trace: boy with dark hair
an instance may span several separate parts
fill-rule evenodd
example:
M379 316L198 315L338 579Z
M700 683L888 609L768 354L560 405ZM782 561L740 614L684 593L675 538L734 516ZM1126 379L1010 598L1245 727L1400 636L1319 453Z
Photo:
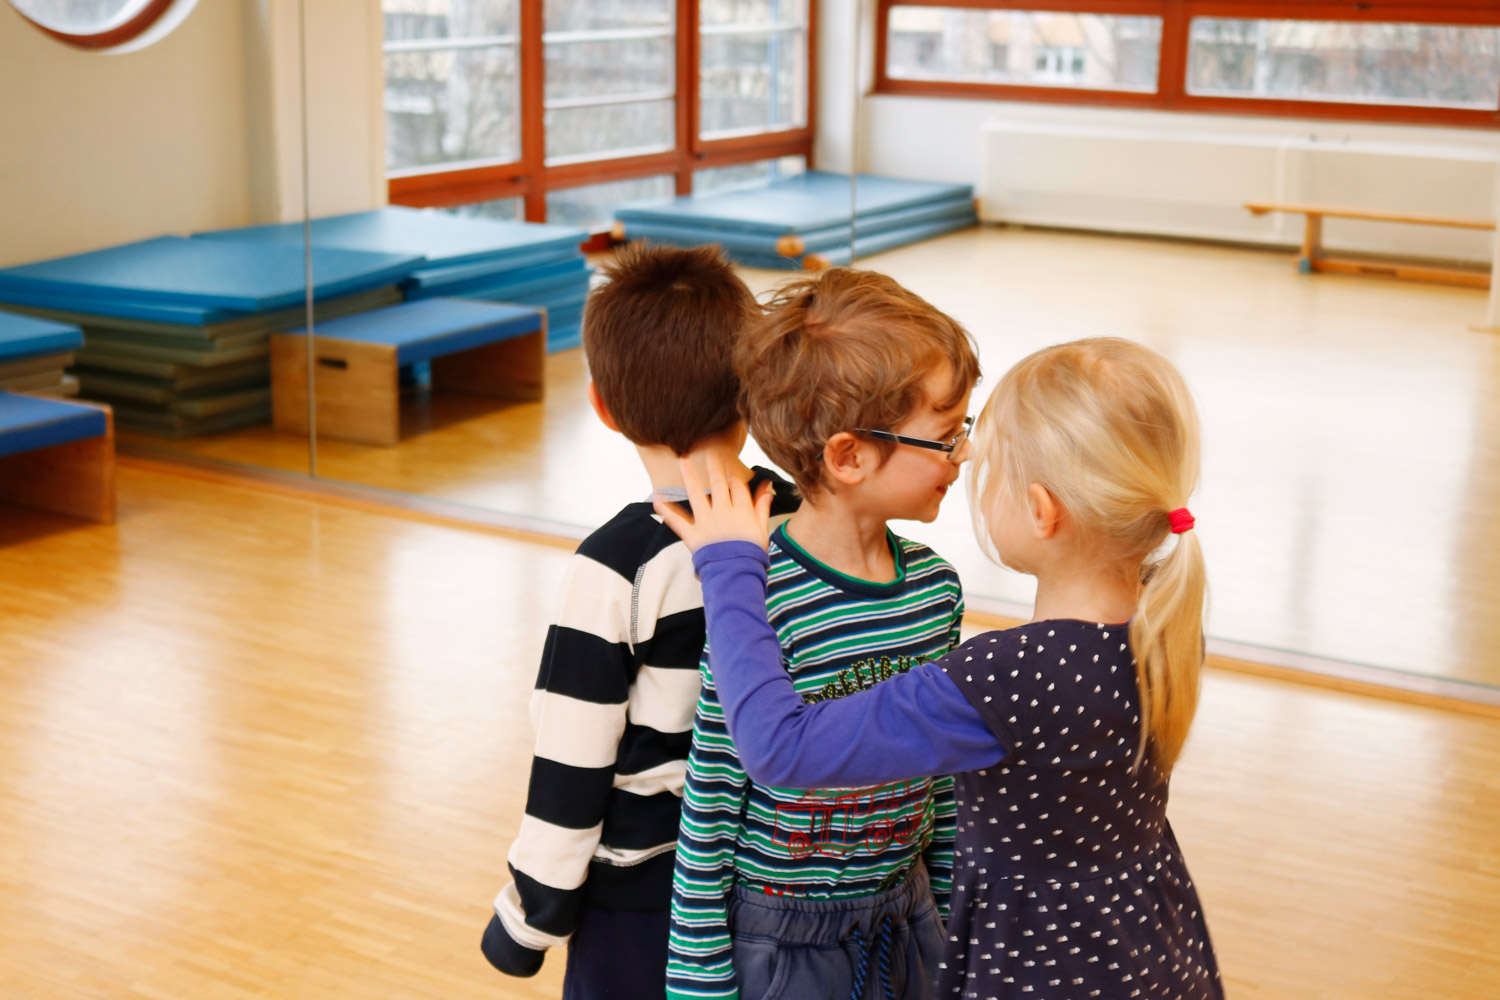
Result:
M972 342L960 325L883 274L839 268L781 287L766 316L745 332L737 351L742 410L765 453L792 474L804 503L770 535L767 612L794 688L806 703L845 697L942 655L957 644L964 603L954 569L925 545L898 537L886 527L891 519L933 520L968 454L966 406L980 370ZM668 997L677 1000L839 997L928 1000L943 948L956 822L952 778L919 778L866 788L799 791L774 772L745 772L713 684L714 657L709 649L689 762L673 886ZM832 759L854 758L879 748L848 746Z
M664 995L671 877L705 629L701 594L688 551L645 500L628 505L580 544L569 567L556 620L549 629L531 709L536 739L525 817L507 858L514 880L499 893L481 945L486 958L500 971L522 977L537 973L549 946L569 945L563 995L567 1000ZM771 471L746 467L738 458L747 434L737 412L733 351L744 326L760 313L752 295L715 247L684 249L627 245L603 271L607 282L590 294L582 338L592 377L587 394L600 420L634 444L658 500L683 500L679 455L713 456L753 490L773 487L779 513L795 507L794 489Z

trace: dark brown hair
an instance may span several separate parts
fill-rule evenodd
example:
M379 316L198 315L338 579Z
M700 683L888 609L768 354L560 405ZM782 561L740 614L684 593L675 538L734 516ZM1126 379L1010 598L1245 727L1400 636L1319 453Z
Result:
M681 456L705 439L728 430L737 423L738 380L733 365L734 346L745 325L761 312L754 298L716 245L689 249L633 243L624 247L601 269L606 282L590 292L582 326L582 339L590 372L601 400L625 438L638 445L665 445Z
M778 289L762 319L752 325L738 345L735 364L742 382L741 409L755 438L772 461L791 475L803 497L815 497L824 487L822 473L824 446L833 435L859 427L890 430L907 420L924 401L939 409L952 408L979 379L979 365L972 339L960 324L884 274L846 268L831 268L814 277L789 282ZM951 397L925 401L924 381L937 366L947 366L952 376ZM882 455L887 457L896 445L876 440Z

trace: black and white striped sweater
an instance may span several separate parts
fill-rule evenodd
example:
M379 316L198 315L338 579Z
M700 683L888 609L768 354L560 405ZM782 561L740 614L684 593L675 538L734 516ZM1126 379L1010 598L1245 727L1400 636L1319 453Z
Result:
M570 561L556 619L549 629L530 712L536 737L525 815L507 858L514 880L497 895L494 907L505 941L503 971L529 976L538 969L546 949L568 941L584 905L617 910L668 910L686 766L700 686L698 667L705 639L702 597L688 548L654 514L650 502L631 503L582 542ZM791 513L797 504L793 484L767 470L756 467L751 490L767 479L774 484L773 516Z

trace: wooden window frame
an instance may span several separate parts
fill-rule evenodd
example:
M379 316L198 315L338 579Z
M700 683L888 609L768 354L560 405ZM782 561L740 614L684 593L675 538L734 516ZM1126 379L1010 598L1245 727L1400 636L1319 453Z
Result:
M697 0L676 0L676 66L674 148L662 152L547 165L545 161L545 74L543 32L544 0L520 0L520 78L521 158L512 162L411 168L389 174L388 197L391 204L415 207L448 207L513 197L522 199L526 221L545 222L547 193L586 185L672 174L677 195L691 193L694 171L789 156L803 156L812 166L816 97L816 0L808 0L808 65L807 122L801 127L708 140L699 138L699 13Z
M1417 0L1361 0L1336 4L1323 0L1138 0L877 0L875 94L1052 103L1197 113L1457 127L1494 128L1500 125L1500 111L1322 100L1192 95L1186 89L1191 20L1196 17L1397 22L1500 27L1500 7L1491 0L1448 0L1419 7ZM1162 23L1157 90L1150 93L1066 87L899 79L887 75L889 12L898 5L986 10L1023 10L1161 17Z
M19 6L11 5L16 13L39 31L57 40L78 48L96 51L114 48L134 40L151 28L171 9L178 0L151 0L127 20L106 31L87 33L74 33L57 30L42 24L26 14Z

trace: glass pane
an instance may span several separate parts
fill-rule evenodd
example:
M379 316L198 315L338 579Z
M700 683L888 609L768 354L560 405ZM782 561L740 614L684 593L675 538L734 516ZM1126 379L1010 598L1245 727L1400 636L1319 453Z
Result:
M1191 24L1188 82L1189 94L1422 105L1491 110L1500 107L1500 28L1421 24L1194 18Z
M806 171L805 157L790 156L780 158L695 171L693 177L693 190L695 194L759 186L780 178L795 176Z
M468 204L454 207L447 210L453 214L465 217L507 221L522 221L524 212L523 199L517 197Z
M385 107L387 128L387 168L391 170L470 160L519 160L518 62L516 45L502 45L477 48L390 52L386 55Z
M700 0L700 25L705 28L722 25L769 24L777 22L792 21L806 25L806 0Z
M518 29L518 9L516 0L482 0L454 3L449 0L382 0L386 43L424 39L457 39L514 35Z
M546 45L546 98L548 102L585 97L655 92L672 92L675 80L675 41L670 34L661 37Z
M44 26L60 32L77 35L98 34L122 24L140 12L151 0L11 0L14 6L31 19Z
M1099 15L1026 11L988 11L900 6L890 9L887 72L892 78L1071 87L1152 92L1156 90L1162 22L1160 17Z
M620 0L606 4L582 0L547 0L545 14L546 163L665 150L675 147L675 5L668 0Z
M613 212L617 207L627 203L641 202L645 203L665 201L675 196L675 184L672 175L659 176L612 182L549 192L547 196L547 222L556 224L580 226L594 232L606 230L613 219Z
M548 164L567 159L603 157L649 152L657 152L674 147L675 101L664 100L548 110L544 118L547 138L546 156Z
M801 29L749 33L703 34L700 50L700 133L705 136L745 131L759 131L799 127L806 123L807 63L806 33Z
M546 0L544 12L545 30L549 35L556 32L588 31L623 28L670 27L674 22L675 7L671 0L611 0L604 2L597 0Z

